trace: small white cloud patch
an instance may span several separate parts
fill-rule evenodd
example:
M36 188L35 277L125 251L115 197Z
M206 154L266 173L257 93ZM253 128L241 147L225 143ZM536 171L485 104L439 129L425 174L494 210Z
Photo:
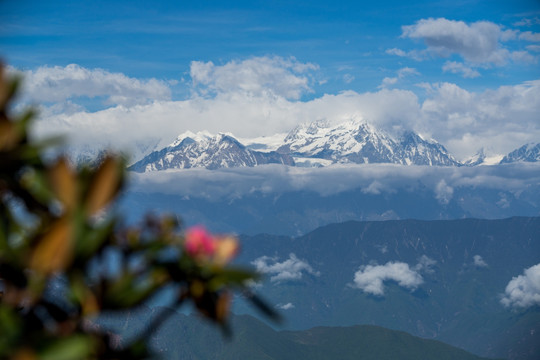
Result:
M414 269L419 272L432 273L435 271L431 267L437 263L438 262L434 260L425 255L422 255L418 260L418 264L416 265Z
M289 303L284 304L280 304L276 305L276 309L277 308L284 310L287 310L295 308L294 304L293 304L289 302Z
M444 72L450 72L456 74L460 74L465 78L475 78L480 76L480 73L477 71L468 66L464 65L463 63L459 63L454 61L447 61L443 66L443 68L442 68Z
M384 296L384 287L383 283L388 280L397 282L399 286L406 288L412 291L416 290L418 286L423 283L423 278L418 272L410 268L408 264L401 262L394 262L390 261L383 265L372 265L362 266L354 275L354 287L358 288L367 293L379 296Z
M480 255L474 255L473 260L475 266L478 267L488 267L488 265L483 259Z
M523 274L513 278L507 285L503 296L501 302L505 307L526 308L537 305L540 305L540 263L529 268L525 269Z
M298 259L295 254L291 253L288 259L280 263L276 258L272 258L267 256L260 257L251 262L259 272L271 275L270 281L275 283L299 280L302 278L304 273L312 274L319 277L320 273L316 271L305 261Z
M435 189L435 194L436 198L439 202L440 203L445 205L449 203L453 196L454 189L451 186L447 185L446 181L442 178L439 183L437 185Z

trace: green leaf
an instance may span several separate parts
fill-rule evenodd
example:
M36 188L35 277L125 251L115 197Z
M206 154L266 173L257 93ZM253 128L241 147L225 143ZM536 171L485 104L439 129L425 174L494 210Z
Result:
M256 280L257 276L256 274L246 270L239 268L216 268L214 277L208 282L208 288L212 291L216 291L223 287L228 286L233 286L244 287L249 280Z
M80 335L76 335L69 337L56 340L42 350L39 356L40 360L70 360L87 359L92 352L94 347L94 341L90 336Z
M22 323L21 319L16 310L7 305L0 304L0 357L4 359L3 355L5 355L17 345L17 341L21 339L22 333Z

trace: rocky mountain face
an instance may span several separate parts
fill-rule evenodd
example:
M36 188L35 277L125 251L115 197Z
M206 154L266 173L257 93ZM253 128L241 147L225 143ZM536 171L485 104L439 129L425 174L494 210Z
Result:
M296 157L332 160L331 163L391 163L407 165L433 165L446 166L459 164L446 150L443 146L433 141L426 141L417 134L409 132L396 141L389 135L364 122L350 121L332 127L326 122L320 121L312 123L300 125L290 132L284 140L285 144L278 149L279 152L288 153Z
M186 133L179 136L175 142L165 148L153 152L131 166L131 170L139 172L200 167L211 169L229 167L254 166L273 163L295 166L323 166L335 163L390 163L406 165L461 166L440 143L424 139L416 133L410 132L396 140L386 133L364 122L350 121L333 126L323 120L312 123L300 125L294 129L283 139L283 143L276 148L265 148L259 144L257 150L243 144L231 135L225 134L211 135L207 133Z
M535 144L527 144L511 152L502 159L500 163L503 164L507 163L520 162L535 162L540 161L540 143Z
M276 164L294 165L293 158L286 154L281 154L274 151L266 152L262 152L249 149L233 137L226 134L220 134L213 136L203 133L194 134L189 133L178 136L177 140L167 147L161 150L153 152L131 166L130 170L138 172L144 172L171 169L182 169L200 167L210 169L245 166L251 167L263 164L278 163Z

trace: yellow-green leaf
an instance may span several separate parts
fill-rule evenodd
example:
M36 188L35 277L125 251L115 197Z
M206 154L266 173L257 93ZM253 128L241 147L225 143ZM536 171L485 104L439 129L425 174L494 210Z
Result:
M73 211L77 203L77 179L66 158L62 157L58 162L51 167L49 174L49 179L51 183L53 192L59 201L63 204L65 213Z
M47 233L43 235L35 247L30 260L30 267L35 270L46 274L65 269L71 262L73 258L73 227L72 223L69 219L64 217L53 224Z
M95 174L86 199L85 209L89 215L94 215L98 212L104 209L115 196L119 190L122 178L122 169L120 160L116 157L108 156L103 162Z

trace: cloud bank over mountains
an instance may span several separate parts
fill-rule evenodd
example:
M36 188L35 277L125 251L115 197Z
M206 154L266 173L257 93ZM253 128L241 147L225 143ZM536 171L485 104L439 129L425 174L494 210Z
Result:
M306 90L306 77L296 76L284 66L271 71L289 71L290 79L278 84L257 84L258 77L246 79L241 92L236 85L226 92L223 79L208 80L208 91L219 90L219 94L211 97L196 95L186 100L168 100L170 94L164 82L153 79L143 82L120 75L70 66L63 69L45 68L26 76L31 91L27 94L48 94L46 99L64 101L55 107L41 109L41 120L38 125L41 133L65 133L77 143L98 143L122 147L149 137L163 139L163 147L171 142L177 135L186 131L230 132L239 137L267 136L288 131L298 124L323 119L336 123L352 119L364 119L376 126L395 132L412 129L445 145L458 159L473 155L481 147L496 154L504 154L526 143L537 142L540 137L540 125L537 118L540 108L540 80L478 92L470 92L452 83L422 84L427 96L423 102L410 90L384 88L375 92L359 93L351 91L328 95L305 101L293 100ZM103 96L110 102L117 101L117 105L94 112L87 111L79 105L71 110L59 107L74 103L73 96ZM282 66L280 62L268 62L268 58L250 59L251 67L258 63L261 67ZM74 79L73 69L80 70L86 77ZM61 83L69 83L69 95ZM43 73L50 70L52 74L48 77ZM224 73L227 64L218 70ZM234 77L243 76L234 71ZM226 74L220 74L219 78L226 78ZM95 79L104 79L102 84Z
M463 187L479 187L512 193L518 197L527 189L537 187L540 182L539 164L535 163L520 163L506 165L470 167L442 167L404 166L389 164L336 165L320 168L304 168L270 164L254 167L225 168L214 170L199 168L142 173L132 173L130 179L130 191L145 193L151 192L217 200L224 199L232 199L259 192L263 194L281 194L291 191L312 191L324 196L329 196L350 190L359 189L366 194L392 194L400 190L414 191L421 189L429 189L440 204L446 204L453 198L455 189ZM506 200L503 196L501 200L502 206Z
M376 91L359 92L345 89L335 94L319 94L316 88L327 81L326 74L316 63L269 55L232 60L217 64L211 61L191 61L189 73L183 78L169 80L139 79L101 69L88 69L76 64L64 66L44 66L22 72L25 78L25 101L47 103L40 108L39 134L64 133L75 143L96 144L130 150L134 143L140 143L152 138L164 146L185 131L229 132L239 137L268 136L288 131L298 124L322 119L337 123L352 119L362 119L388 131L412 130L441 143L460 160L473 155L482 147L489 154L502 155L524 144L540 140L540 79L533 79L520 83L483 89L469 90L453 82L422 82L422 72L416 67L404 66L392 75L381 71L381 84ZM515 61L538 62L539 33L506 28L488 21L469 23L441 18L428 18L402 27L401 41L421 42L425 45L408 50L395 48L386 50L386 54L426 61L440 56L447 59L441 69L441 74L456 74L468 78L478 78L486 68L510 66ZM416 82L415 86L400 87L404 80ZM176 93L190 94L178 99Z

